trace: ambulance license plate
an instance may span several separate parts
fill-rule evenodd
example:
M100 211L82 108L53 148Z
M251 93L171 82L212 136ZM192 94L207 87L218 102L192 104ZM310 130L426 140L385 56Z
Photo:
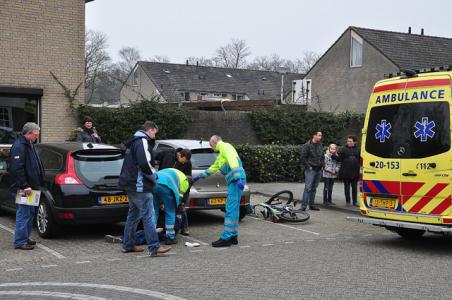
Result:
M386 209L390 209L394 210L396 207L397 202L396 199L378 198L373 198L372 201L371 206L373 207Z
M98 199L98 203L102 205L108 205L115 204L128 203L128 196L126 195L116 195L112 196L99 196Z
M209 205L225 205L226 203L226 198L210 198L209 201Z

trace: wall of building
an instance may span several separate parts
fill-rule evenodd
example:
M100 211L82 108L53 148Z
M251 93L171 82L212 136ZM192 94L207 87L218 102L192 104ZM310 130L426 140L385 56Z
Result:
M309 109L336 112L350 111L362 113L366 111L369 97L375 82L384 78L384 74L399 71L396 66L376 49L364 40L363 45L363 63L361 67L353 68L350 67L350 52L351 34L349 29L345 33L337 42L322 58L312 70L306 75L305 79L312 79L312 100Z
M67 139L72 128L77 125L75 117L69 109L68 101L63 94L63 90L50 75L51 70L68 89L75 90L80 83L84 81L85 0L55 0L35 1L9 0L1 1L0 18L0 86L6 86L28 88L43 88L43 95L41 103L41 112L42 141L61 141ZM82 85L78 91L77 102L84 103L84 86Z
M189 123L188 121L187 130L183 138L190 139L199 139L208 140L212 135L217 134L221 136L225 141L237 144L260 144L251 124L249 117L249 113L236 111L228 112L198 111L188 111Z
M158 91L153 83L145 73L143 69L138 65L136 71L138 75L137 79L137 85L133 85L133 71L130 75L125 84L121 90L120 95L120 103L125 105L130 102L141 101L143 97L150 100L153 96L158 95Z

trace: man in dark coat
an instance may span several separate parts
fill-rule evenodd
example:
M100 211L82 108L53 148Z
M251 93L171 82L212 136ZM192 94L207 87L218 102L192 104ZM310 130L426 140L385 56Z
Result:
M319 131L313 135L311 140L304 144L301 150L301 161L305 169L304 173L305 177L305 187L304 192L302 198L302 210L306 210L309 204L310 210L320 210L314 203L315 198L316 190L319 184L322 174L322 169L324 165L324 155L322 143L321 144L322 133Z
M33 190L40 190L44 175L44 168L33 144L37 139L40 133L40 127L35 123L30 122L23 125L22 133L13 144L10 153L10 164L9 171L11 179L11 193L15 200L18 192L28 196L32 195ZM35 211L35 206L20 204L16 204L16 226L14 236L14 248L22 250L33 250L36 242L30 239Z
M343 179L344 185L344 189L346 201L346 206L351 206L350 191L351 188L353 206L358 206L357 194L360 168L360 149L357 145L357 139L355 135L350 135L347 139L346 146L340 148L338 152L338 159L341 163L341 167L339 173L339 178Z

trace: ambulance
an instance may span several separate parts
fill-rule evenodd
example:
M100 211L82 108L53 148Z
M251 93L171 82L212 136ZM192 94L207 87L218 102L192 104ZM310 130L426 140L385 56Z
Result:
M350 221L371 224L384 227L406 238L417 238L428 232L448 234L452 232L452 160L451 137L451 85L452 73L450 68L435 68L427 70L417 71L406 70L376 83L371 94L362 133L361 158L360 209L361 217L348 217Z

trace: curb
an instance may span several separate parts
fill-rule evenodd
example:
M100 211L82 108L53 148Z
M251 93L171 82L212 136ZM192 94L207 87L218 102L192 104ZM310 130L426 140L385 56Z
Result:
M328 210L333 210L360 215L360 212L358 208L354 209L355 208L348 208L337 206L325 206L322 204L317 204L318 206ZM252 191L251 194L262 195L260 196L270 197L274 195L257 191ZM300 201L300 199L297 199L293 198L297 201ZM280 197L284 199L286 197Z

